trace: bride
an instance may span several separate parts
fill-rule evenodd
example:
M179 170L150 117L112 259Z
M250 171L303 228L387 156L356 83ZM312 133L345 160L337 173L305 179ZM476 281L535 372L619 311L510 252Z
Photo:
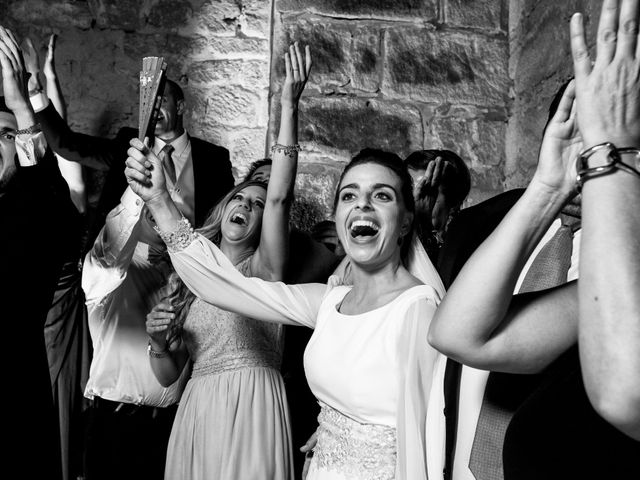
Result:
M173 203L166 190L160 161L146 150L142 161L129 157L125 172L132 189L145 201L169 250L175 270L189 288L200 298L223 309L260 320L309 327L315 329L304 355L305 372L311 389L321 405L317 443L308 476L308 480L423 480L427 478L426 417L434 364L439 355L427 342L427 331L437 305L444 292L439 277L419 244L412 238L414 211L411 178L398 155L365 148L343 170L335 197L335 217L338 234L350 262L352 286L339 285L335 276L327 284L288 285L243 276L212 242L194 232Z

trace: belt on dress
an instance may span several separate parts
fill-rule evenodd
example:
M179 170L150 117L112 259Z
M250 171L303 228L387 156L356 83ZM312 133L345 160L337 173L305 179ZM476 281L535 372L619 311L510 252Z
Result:
M95 395L92 402L93 408L110 413L125 416L148 416L154 419L160 416L176 414L175 413L177 409L177 403L166 407L158 407L146 405L121 402L108 400Z
M318 419L319 424L317 445L314 450L313 460L318 468L326 470L334 470L352 478L362 480L393 480L395 475L397 451L396 428L386 425L361 423L320 402L321 409Z

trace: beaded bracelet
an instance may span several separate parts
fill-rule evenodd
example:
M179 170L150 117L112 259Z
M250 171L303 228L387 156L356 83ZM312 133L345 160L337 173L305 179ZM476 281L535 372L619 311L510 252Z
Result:
M189 221L183 216L178 222L175 230L168 232L163 232L156 226L153 227L167 246L168 251L174 253L180 252L191 244L196 237L193 229Z
M301 148L299 144L289 145L282 145L277 143L272 146L270 150L272 155L276 153L281 153L288 157L292 157L299 152Z
M589 148L579 154L577 165L577 176L576 180L578 192L580 191L585 181L594 178L612 173L617 170L622 170L628 173L636 175L640 177L640 149L630 147L618 148L610 142L606 142ZM607 162L601 165L593 166L589 166L589 159L598 151L606 150L607 154ZM622 161L622 155L627 154L635 154L634 166Z

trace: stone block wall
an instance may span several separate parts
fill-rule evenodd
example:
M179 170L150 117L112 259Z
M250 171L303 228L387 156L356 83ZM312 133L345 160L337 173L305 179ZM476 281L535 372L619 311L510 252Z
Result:
M269 137L274 140L278 123L279 88L285 71L281 59L290 42L297 41L312 48L314 65L312 75L301 103L300 128L301 153L300 178L306 195L319 211L328 210L334 183L345 162L365 146L394 151L404 158L415 149L446 148L459 153L472 169L474 184L468 203L474 203L503 190L506 128L510 102L509 93L511 84L508 74L508 6L506 0L365 0L276 0L273 19L272 82L271 115ZM317 175L319 171L332 173L324 178Z
M190 133L229 148L237 173L241 173L246 163L264 156L268 117L271 0L0 0L0 8L3 13L2 23L14 29L21 37L30 36L43 55L48 35L54 32L59 35L56 61L64 95L68 104L68 120L73 129L86 133L111 136L122 126L137 126L138 98L138 74L143 56L164 56L168 64L168 75L184 88L187 101L186 125Z
M510 58L509 67L514 86L514 102L507 132L506 151L506 186L511 187L526 186L535 169L542 132L548 116L548 108L559 87L573 75L573 68L570 50L569 21L574 12L582 12L585 16L587 36L591 46L595 44L595 34L602 0L569 0L565 1L545 0L515 0L510 3L509 35L510 39Z
M242 176L249 162L262 157L275 139L279 119L279 94L284 72L282 54L290 42L297 40L312 47L314 59L313 73L301 104L300 138L303 149L300 160L296 222L304 228L319 219L330 216L334 185L345 161L364 147L386 148L404 157L417 148L447 148L459 153L471 167L475 184L467 203L474 203L502 190L505 177L505 141L510 104L508 0L51 0L0 0L4 23L23 37L29 35L44 54L47 37L52 32L58 33L57 66L68 108L69 123L76 131L112 137L122 125L137 126L138 73L143 55L164 55L169 65L168 74L184 87L187 99L186 125L191 133L229 148L237 177ZM93 180L99 184L99 176L93 172Z

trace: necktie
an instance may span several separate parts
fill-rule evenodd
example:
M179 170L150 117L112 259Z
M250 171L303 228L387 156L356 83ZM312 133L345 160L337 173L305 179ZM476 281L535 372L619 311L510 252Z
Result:
M174 163L171 157L172 152L174 151L174 147L170 144L166 144L162 149L159 156L162 162L165 173L167 177L170 181L172 186L175 186L176 182L176 171Z
M505 432L514 413L535 388L537 375L518 375L492 372L487 382L470 457L469 468L477 480L500 480L504 479L502 456ZM543 290L566 283L571 261L573 234L579 227L579 218L561 215L562 224L554 235L538 253L526 274L518 293L522 293Z

